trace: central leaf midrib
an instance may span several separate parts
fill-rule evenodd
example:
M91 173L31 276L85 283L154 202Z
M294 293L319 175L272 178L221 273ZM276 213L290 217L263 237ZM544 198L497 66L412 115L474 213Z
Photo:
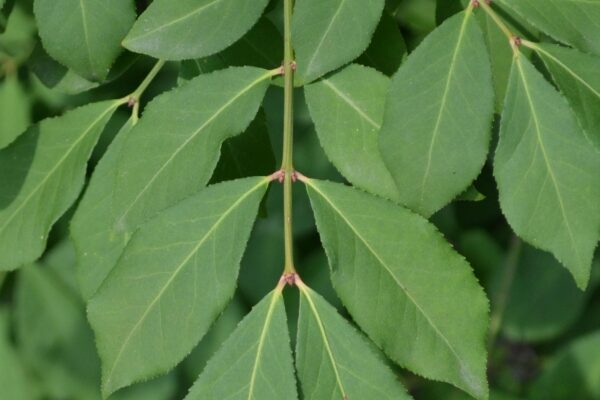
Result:
M567 217L561 192L545 148L542 138L540 125L536 110L529 89L528 81L522 68L520 57L516 57L515 61L519 70L519 74L521 78L534 123L537 141L541 150L548 173L552 181L559 204L561 211L561 215L567 229L571 243L570 247L574 250L577 260L580 265L580 257L569 221Z
M156 28L144 33L143 34L128 40L132 41L136 41L153 34L156 32L164 29L181 22L198 14L217 3L224 1L225 0L215 0L203 5L197 9L173 20L165 24L161 25Z
M180 145L152 176L148 182L137 195L129 206L127 206L125 210L118 219L117 225L120 226L121 224L132 209L154 182L181 151L199 134L217 118L229 107L236 101L258 84L271 76L267 73L254 81L222 106L194 132Z
M154 299L150 303L136 324L132 328L126 337L117 355L110 371L107 375L108 377L105 386L112 380L112 376L117 366L124 351L132 337L142 323L171 284L188 262L199 250L205 242L227 217L250 195L261 187L269 182L268 179L265 178L249 190L237 200L217 219L213 225L203 236L198 243L175 269L170 277Z
M446 344L461 366L466 370L468 369L464 362L446 337L433 322L429 316L408 291L406 287L400 282L398 280L392 271L378 254L362 236L354 226L326 195L313 184L309 182L310 187L312 188L324 198L360 240L369 251L392 278L423 316L436 333Z
M338 17L343 7L347 0L341 0L338 7L326 29L324 32L322 37L315 49L315 50L306 66L306 73L308 76L319 52L325 41L325 39L329 34L333 26L335 21Z
M253 396L255 382L256 378L256 374L258 370L262 357L262 353L267 334L270 326L277 301L280 299L281 292L275 291L272 295L272 299L271 299L261 334L259 340L257 349L257 353L253 367L250 380L247 400L252 400Z
M341 392L342 396L346 397L346 392L343 385L337 366L337 362L334 355L329 343L329 340L325 331L324 325L314 304L307 288L300 287L302 293L306 299L309 304L312 313L315 319L327 353L331 363L334 373L336 380L337 385Z
M376 122L363 110L357 105L353 99L346 95L333 84L329 79L326 79L322 82L327 86L338 96L346 103L352 108L366 121L371 125L378 130L381 128L381 124Z

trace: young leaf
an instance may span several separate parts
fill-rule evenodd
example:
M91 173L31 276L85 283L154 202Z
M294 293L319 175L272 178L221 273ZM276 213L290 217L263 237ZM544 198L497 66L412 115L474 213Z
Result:
M167 371L184 358L202 337L233 295L240 261L261 200L270 179L259 177L240 180L214 185L158 215L137 230L115 268L89 302L88 317L95 332L103 371L102 392L106 396L121 388Z
M19 135L24 132L30 122L30 103L27 95L19 82L16 74L8 74L2 83L0 81L0 149L4 148L12 142Z
M549 35L562 42L578 48L586 52L591 52L600 55L600 42L598 38L600 34L600 1L594 0L498 0L508 8L515 11L521 17Z
M571 49L552 44L542 43L533 46L534 50L541 56L561 91L566 96L579 120L588 138L596 147L600 151L600 107L600 57L590 55Z
M218 400L223 399L236 400L259 399L264 400L297 399L296 387L285 311L281 291L277 289L268 295L248 314L218 352L214 356L187 395L185 400Z
M467 262L453 249L427 220L403 208L387 201L339 184L305 179L320 235L331 266L333 284L341 299L356 322L382 350L396 362L423 376L451 383L479 399L487 398L485 337L488 319L488 303Z
M555 356L541 374L538 380L533 384L530 397L533 400L552 400L575 399L590 400L600 398L600 332L598 331L579 339Z
M121 102L117 101L105 101L84 106L69 112L59 118L47 119L31 127L10 146L0 152L0 185L3 189L0 194L0 268L11 270L36 259L43 251L50 228L75 200L83 186L87 161L107 121Z
M591 261L600 230L600 187L597 183L597 174L600 169L600 156L591 145L580 128L566 101L521 54L514 60L502 118L499 141L494 163L494 172L498 184L500 205L510 225L518 235L535 246L553 253L556 257L573 275L579 288L585 288L589 278Z
M142 53L158 58L173 60L179 60L197 58L208 56L218 52L232 44L246 33L258 20L269 0L180 0L175 3L171 0L154 0L144 13L140 16L123 42L125 47L135 52Z
M399 189L401 203L427 217L440 209L468 187L479 173L486 159L490 138L494 98L489 60L481 31L472 14L473 10L469 9L448 19L422 42L401 67L393 79L389 93L379 143L383 158Z
M134 1L127 0L34 0L34 10L41 39L45 49L55 59L85 78L94 81L102 81L107 76L111 66L121 51L120 43L130 28L135 18Z
M269 83L269 72L255 68L233 68L201 76L178 88L155 98L146 108L142 118L117 150L111 149L111 157L117 158L106 165L97 180L99 186L90 197L88 211L81 211L81 229L73 232L79 255L83 254L80 271L89 270L89 281L83 286L86 297L92 295L114 265L134 230L143 222L159 211L193 194L207 183L218 160L221 143L227 138L243 131L255 116ZM99 231L90 238L86 224L93 220ZM93 206L105 201L109 203L101 208Z
M329 1L315 0L297 0L294 9L292 28L292 39L297 58L297 73L299 82L308 83L331 71L336 69L358 57L368 46L382 13L384 5L384 0L333 0Z
M102 158L97 164L85 193L77 208L70 225L71 234L77 253L77 274L80 290L84 299L88 300L96 291L120 255L126 243L126 237L113 230L112 203L112 191L114 187L115 175L117 167L118 155L127 136L134 125L134 119L129 119L117 135Z
M307 103L321 143L327 155L345 178L353 184L372 193L394 200L400 197L395 184L380 155L378 144L378 135L383 118L385 98L389 85L389 79L377 71L358 65L351 65L338 73L307 86L305 90Z
M376 399L402 400L410 398L397 378L376 353L374 349L360 333L341 317L333 307L308 287L300 284L301 293L296 354L296 361L298 374L306 400Z

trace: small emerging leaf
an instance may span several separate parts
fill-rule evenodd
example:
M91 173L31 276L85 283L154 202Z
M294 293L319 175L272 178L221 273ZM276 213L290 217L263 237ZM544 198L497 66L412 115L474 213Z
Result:
M184 358L202 337L233 295L240 261L262 198L269 182L268 178L248 178L212 186L160 214L137 230L115 268L88 304L88 317L95 332L102 365L102 391L105 396L121 388L168 371Z
M333 284L341 299L356 322L385 353L399 364L423 376L451 383L479 399L487 398L485 335L486 337L488 304L484 293L467 262L451 248L440 233L426 219L390 202L342 185L310 179L306 181L319 232L331 266Z
M246 316L222 347L214 356L187 395L185 400L244 400L253 399L268 400L297 399L296 387L285 311L281 291L277 289L268 295Z
M410 398L397 378L376 353L374 349L361 334L338 314L336 310L317 294L307 287L301 284L300 307L296 356L298 374L306 400L376 399L401 400Z
M494 173L498 184L500 205L509 223L517 235L537 247L552 252L565 267L570 270L580 288L585 288L589 279L592 256L600 233L600 186L597 181L600 168L600 155L586 138L566 101L523 56L515 56L505 103L500 131L500 137L494 163Z
M50 228L59 217L67 210L77 197L84 183L87 161L106 123L120 103L119 101L105 101L84 106L68 112L61 117L44 120L30 128L7 148L0 152L0 234L0 268L11 270L34 260L42 254Z
M94 81L102 81L108 74L110 68L121 51L120 43L135 19L134 1L130 0L35 0L34 9L41 39L45 49L55 59L87 79Z
M125 47L135 52L147 54L156 58L175 60L198 58L208 56L218 52L232 44L246 33L258 20L269 0L176 0L154 0L139 18L123 42Z
M491 121L493 113L493 92L489 59L481 31L470 9L448 19L422 42L420 46L411 54L393 78L388 97L383 125L380 135L380 148L383 158L395 181L400 193L400 202L415 211L427 217L439 210L467 188L478 175L486 159L491 133Z
M292 39L297 58L297 72L299 81L305 83L311 82L325 74L336 69L358 57L368 46L382 13L384 5L384 0L297 0L294 9L292 28Z

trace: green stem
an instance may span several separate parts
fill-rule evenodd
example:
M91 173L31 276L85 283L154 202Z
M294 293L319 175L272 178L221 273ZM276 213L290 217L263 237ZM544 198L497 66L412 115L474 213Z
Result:
M131 93L128 97L136 101L138 104L142 95L153 80L165 64L165 60L159 60L154 66L142 82L135 91Z
M291 41L291 24L293 4L293 0L284 0L284 63L283 67L284 77L284 101L283 152L281 169L284 175L284 226L285 260L284 273L295 273L293 253L292 212L292 179L294 174L293 157L293 112L294 54Z
M487 4L485 0L478 0L481 7L490 17L504 34L506 35L514 49L515 48L513 44L514 40L516 36L513 33L500 17L489 4Z
M522 247L522 241L514 235L509 246L507 258L504 264L502 279L498 288L495 292L493 298L493 308L491 312L488 347L489 352L494 345L501 326L504 314L508 301L510 291L515 275Z

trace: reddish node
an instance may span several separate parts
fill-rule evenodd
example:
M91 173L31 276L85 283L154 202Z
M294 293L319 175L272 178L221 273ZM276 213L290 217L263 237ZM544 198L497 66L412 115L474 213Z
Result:
M290 286L294 286L296 284L298 277L297 273L285 273L281 278L281 282L286 282L284 283Z
M127 106L130 108L134 107L137 103L137 100L133 97L129 97L127 102Z
M292 182L296 182L298 178L298 175L296 171L293 171L291 175Z
M480 7L480 5L479 0L472 0L471 3L474 8L476 8Z
M512 41L515 47L520 47L522 44L522 38L517 36L514 36L512 39Z

